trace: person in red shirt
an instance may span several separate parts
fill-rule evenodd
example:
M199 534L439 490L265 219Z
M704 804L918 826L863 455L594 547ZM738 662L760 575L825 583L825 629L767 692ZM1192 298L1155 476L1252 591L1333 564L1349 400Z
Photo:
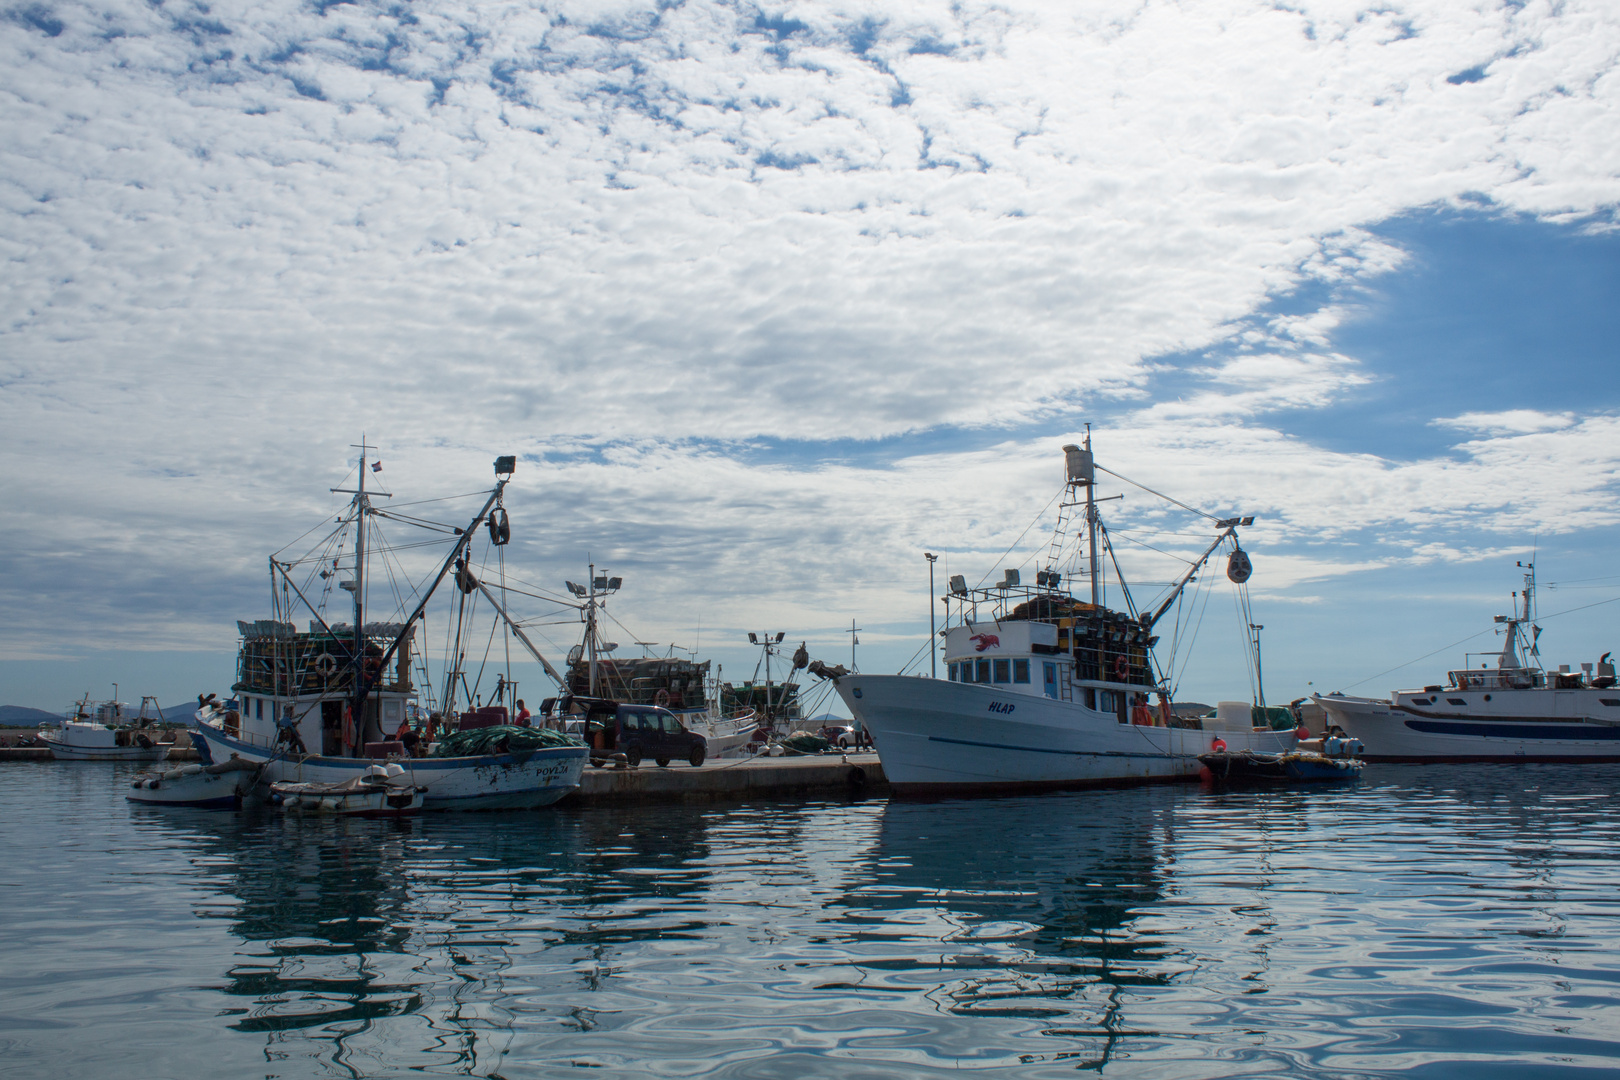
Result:
M517 715L515 721L516 726L527 728L531 726L530 719L531 715L522 699L516 700Z

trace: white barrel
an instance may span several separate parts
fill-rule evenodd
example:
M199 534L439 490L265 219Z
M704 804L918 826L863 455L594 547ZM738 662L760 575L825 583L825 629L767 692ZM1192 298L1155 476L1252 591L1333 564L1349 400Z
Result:
M1250 702L1221 701L1217 703L1215 720L1213 726L1213 730L1238 731L1251 731L1253 726L1252 709ZM1207 730L1211 728L1210 721L1206 718L1204 725Z

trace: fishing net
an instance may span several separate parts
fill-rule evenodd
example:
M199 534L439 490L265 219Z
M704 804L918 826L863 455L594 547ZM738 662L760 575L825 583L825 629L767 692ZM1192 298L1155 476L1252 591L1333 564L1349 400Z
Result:
M497 725L443 735L437 741L432 757L458 757L527 752L542 749L585 746L577 736L542 728L527 728L510 725Z
M810 754L818 754L830 748L831 744L829 740L814 734L800 730L793 732L786 738L782 740L782 746L791 753Z

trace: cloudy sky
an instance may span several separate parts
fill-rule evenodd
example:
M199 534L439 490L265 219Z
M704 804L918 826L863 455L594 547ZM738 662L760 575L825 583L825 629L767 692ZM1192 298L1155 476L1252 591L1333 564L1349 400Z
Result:
M1091 423L1102 464L1206 511L1247 513L1268 697L1426 682L1490 637L1532 550L1541 568L1550 662L1578 663L1617 647L1620 408L1620 9L1607 2L828 3L39 3L0 6L0 506L0 702L56 709L85 691L178 700L229 684L236 619L268 616L265 557L333 511L363 433L402 500L476 491L498 453L518 453L509 568L553 588L592 557L627 579L613 609L641 639L699 649L742 677L754 669L745 631L777 628L847 663L850 619L862 626L861 667L898 670L927 638L927 549L973 581L1041 558L1063 474L1060 447ZM1150 597L1209 531L1134 488L1110 487L1123 558ZM1183 698L1249 696L1231 598L1213 588L1196 652L1178 660Z

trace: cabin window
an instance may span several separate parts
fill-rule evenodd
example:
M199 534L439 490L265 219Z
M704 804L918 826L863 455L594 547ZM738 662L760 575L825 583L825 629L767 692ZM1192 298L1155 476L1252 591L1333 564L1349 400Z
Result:
M1456 698L1449 698L1448 696L1447 700L1449 704L1459 706L1466 706L1467 704L1466 699Z
M1609 698L1599 699L1601 705L1609 707L1620 707L1620 699Z
M1016 659L1012 661L1014 682L1026 684L1030 682L1030 661L1026 659Z
M982 683L987 683L991 682L991 662L987 659L980 659L976 661L976 677L975 681Z
M1099 691L1099 699L1098 706L1101 712L1117 712L1115 691Z
M1001 684L1005 684L1010 682L1010 662L1006 659L997 659L993 661L994 678L994 682Z
M262 720L263 718L263 699L255 699L255 719Z
M958 664L953 662L948 664L948 681L958 681Z
M1047 661L1043 666L1044 690L1047 697L1055 699L1058 697L1057 674L1057 664Z

